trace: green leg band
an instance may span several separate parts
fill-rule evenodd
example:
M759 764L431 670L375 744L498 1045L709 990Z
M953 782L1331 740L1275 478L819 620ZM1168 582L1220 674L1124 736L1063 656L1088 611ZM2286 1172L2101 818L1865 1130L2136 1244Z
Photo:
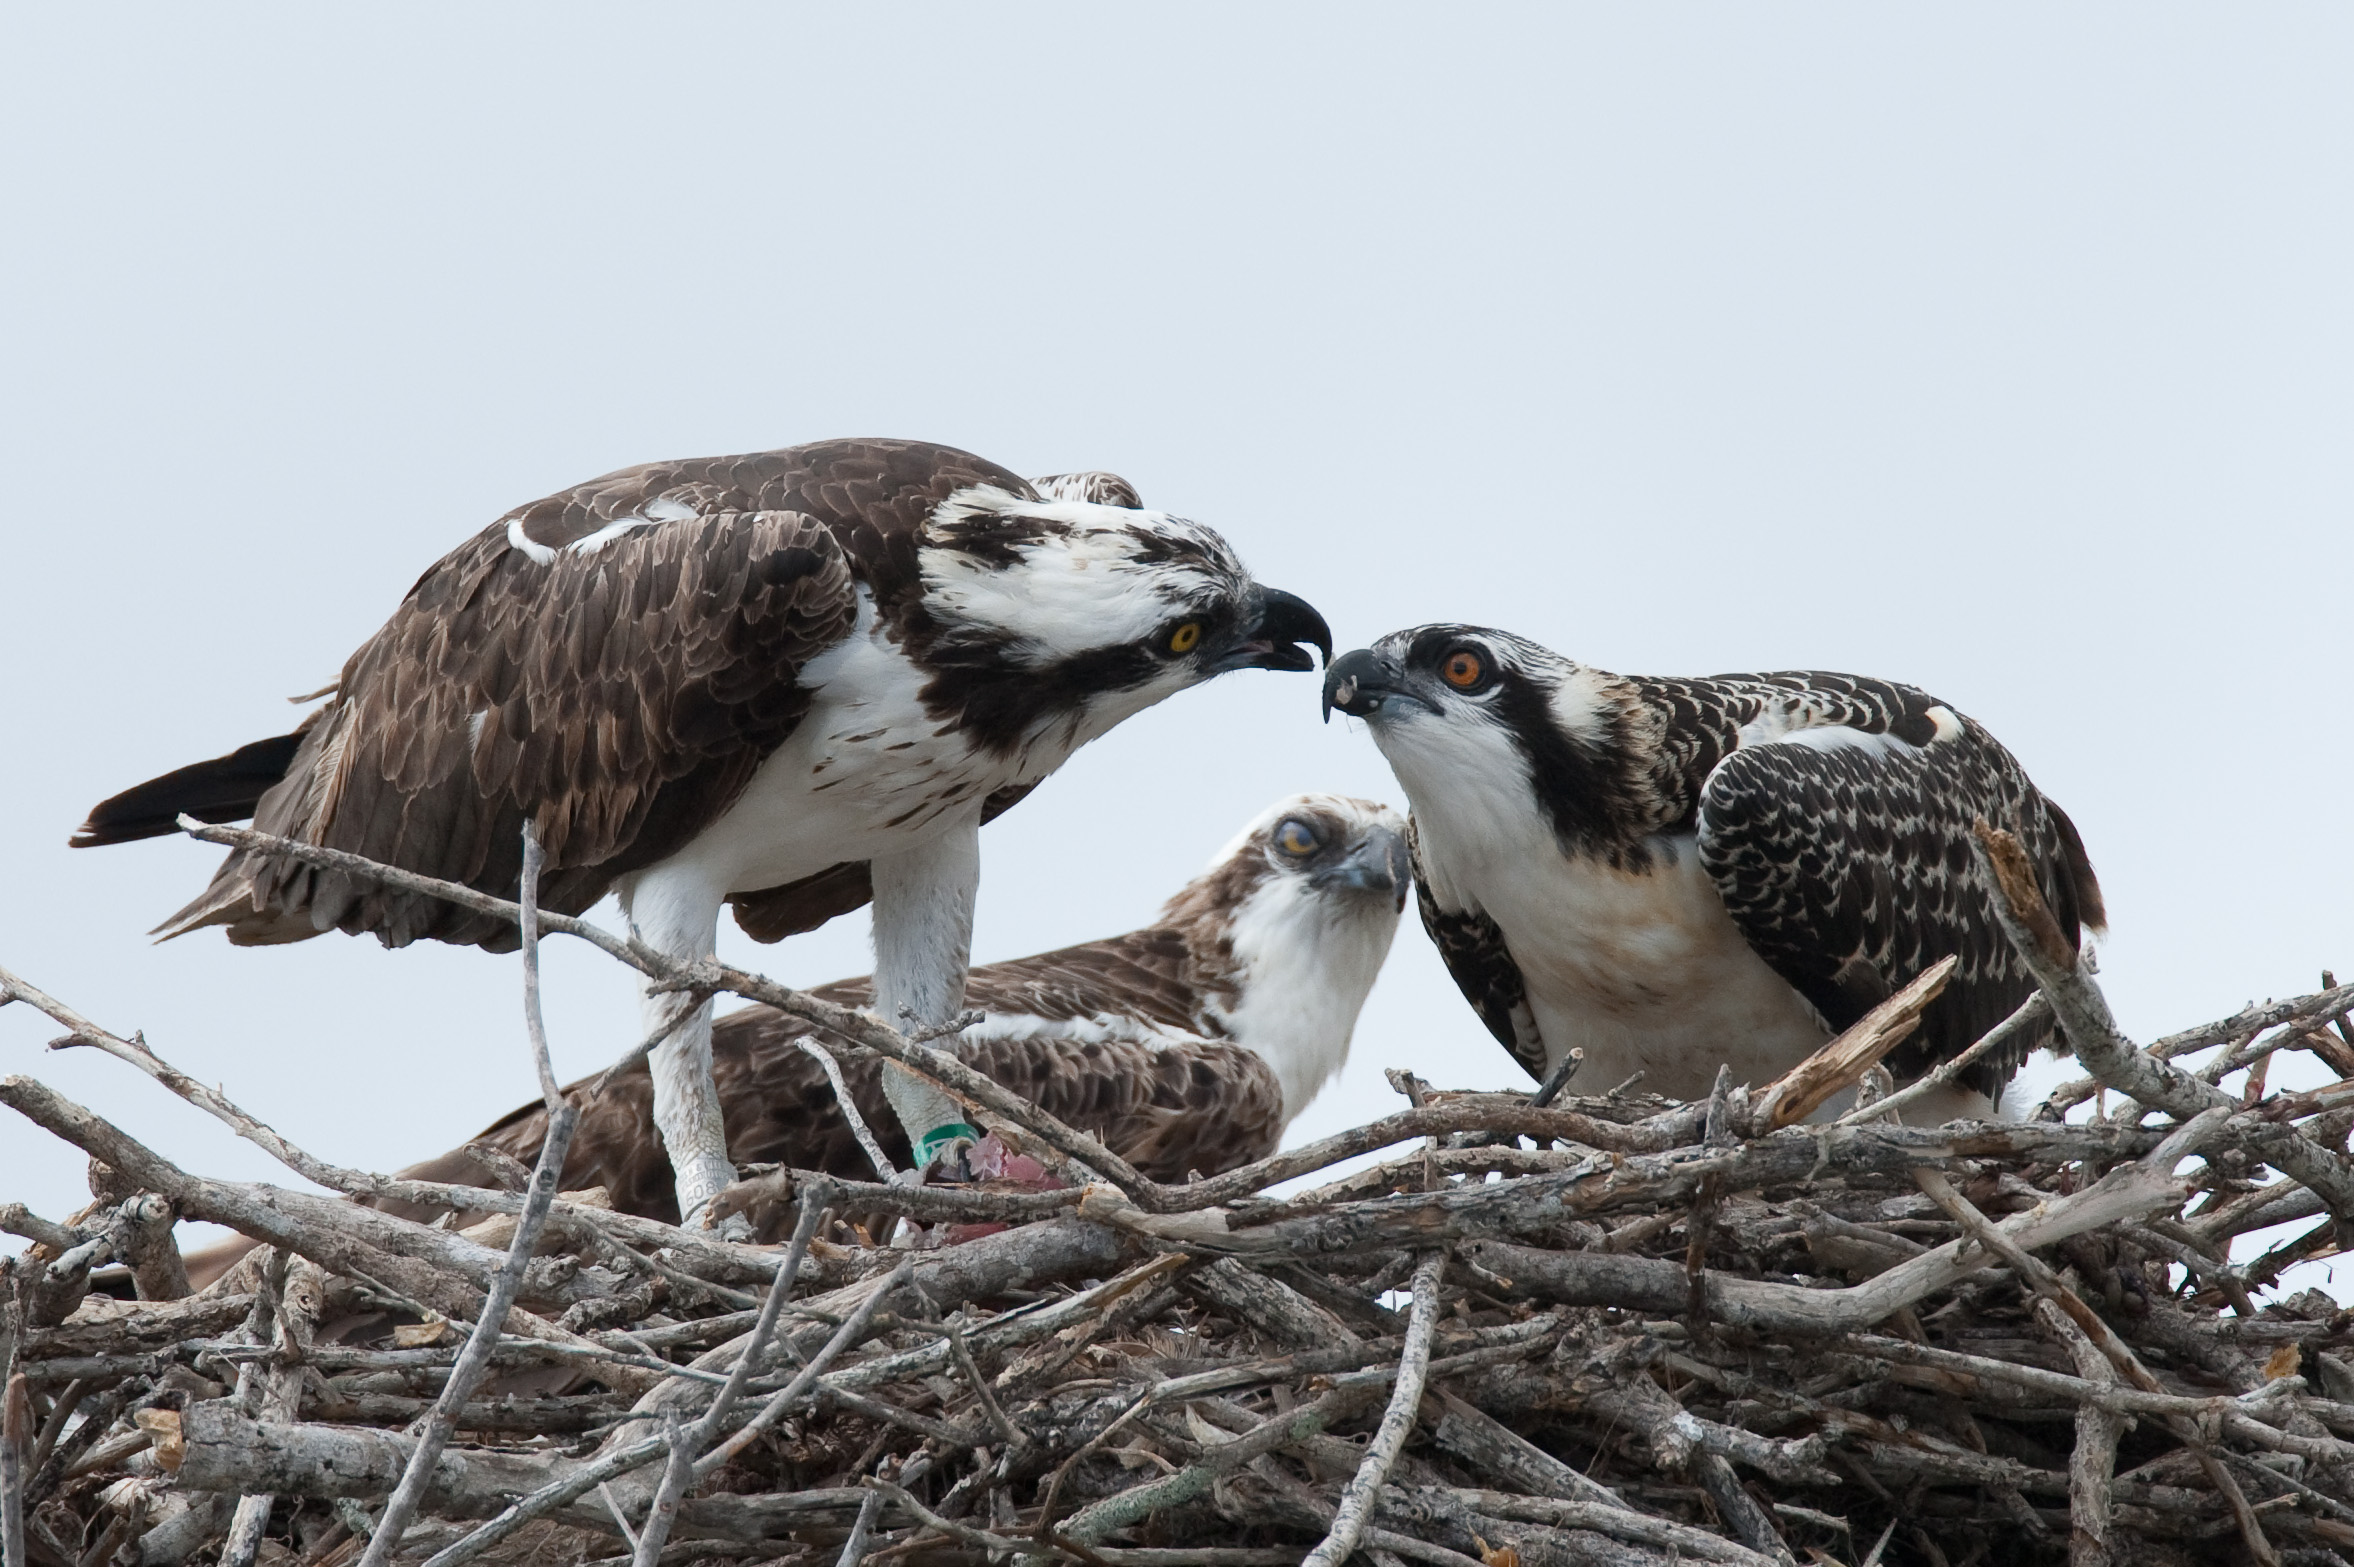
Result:
M977 1144L984 1137L980 1130L966 1123L956 1122L939 1127L926 1134L916 1146L914 1157L915 1167L919 1170L928 1168L942 1146L960 1138Z

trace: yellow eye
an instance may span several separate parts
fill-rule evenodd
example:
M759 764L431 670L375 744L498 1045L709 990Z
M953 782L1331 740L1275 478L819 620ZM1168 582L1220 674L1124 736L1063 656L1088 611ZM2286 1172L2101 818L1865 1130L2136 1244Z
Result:
M1189 653L1199 644L1203 629L1199 621L1189 621L1179 625L1170 632L1165 646L1172 655L1183 655Z
M1315 833L1304 823L1296 819L1287 819L1278 826L1274 838L1277 847L1285 854L1297 857L1304 857L1314 852L1319 846Z
M1440 669L1442 676L1449 684L1459 688L1468 688L1478 683L1484 674L1484 664L1479 655L1467 648L1459 648L1448 654Z

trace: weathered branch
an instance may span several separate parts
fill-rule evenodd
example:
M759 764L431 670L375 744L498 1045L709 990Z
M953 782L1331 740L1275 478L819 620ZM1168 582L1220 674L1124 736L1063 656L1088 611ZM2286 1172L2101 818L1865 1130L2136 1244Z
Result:
M1834 1039L1752 1098L1752 1124L1756 1131L1771 1131L1800 1123L1837 1094L1854 1087L1866 1072L1917 1030L1922 1012L1943 992L1959 963L1957 957L1949 956L1932 965Z
M1411 1316L1391 1398L1359 1468L1341 1495L1330 1530L1303 1562L1302 1567L1338 1567L1357 1547L1371 1521L1374 1506L1412 1426L1421 1399L1439 1303L1437 1290L1445 1261L1445 1251L1433 1250L1420 1259L1413 1279Z
M2000 895L1994 903L2007 935L2050 1002L2077 1058L2100 1080L2143 1105L2186 1121L2213 1107L2238 1108L2230 1095L2139 1049L2117 1028L2102 992L2061 937L2016 837L1981 823L1979 837L1992 880ZM2324 1197L2340 1218L2354 1218L2354 1171L2342 1156L2313 1143L2292 1126L2277 1126L2259 1134L2262 1157Z

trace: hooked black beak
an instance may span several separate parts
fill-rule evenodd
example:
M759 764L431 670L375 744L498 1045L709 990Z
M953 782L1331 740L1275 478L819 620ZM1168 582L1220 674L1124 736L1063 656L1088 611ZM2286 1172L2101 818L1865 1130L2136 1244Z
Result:
M1326 722L1335 709L1358 719L1375 716L1392 699L1411 702L1438 714L1438 706L1409 687L1404 670L1396 660L1368 649L1358 649L1328 664L1323 686L1323 715Z
M1263 589L1263 604L1257 623L1249 629L1242 644L1219 664L1221 669L1258 668L1307 672L1317 667L1303 643L1316 647L1326 665L1331 662L1332 644L1330 632L1321 615L1303 599L1278 589Z
M1310 874L1310 885L1319 890L1338 888L1390 895L1395 911L1403 909L1411 874L1408 850L1402 835L1377 826L1343 859Z

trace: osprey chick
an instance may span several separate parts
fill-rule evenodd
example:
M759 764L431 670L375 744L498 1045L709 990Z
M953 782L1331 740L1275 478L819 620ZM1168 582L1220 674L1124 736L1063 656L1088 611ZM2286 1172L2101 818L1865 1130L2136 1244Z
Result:
M622 470L512 511L429 568L297 731L157 779L99 805L73 841L87 846L171 832L177 812L231 821L514 897L527 821L546 850L545 905L574 914L614 891L638 936L680 960L711 954L723 902L763 940L810 928L873 897L877 1011L894 1025L942 1023L961 1006L982 823L1018 800L1083 744L1163 698L1232 668L1312 669L1330 634L1306 602L1254 582L1215 531L1141 506L1124 480L1091 473L1030 482L966 452L906 440L841 440L743 456L660 463ZM423 937L511 950L514 929L436 899L237 851L201 896L160 928L166 936L220 924L236 944L284 943L338 928L398 945ZM653 1104L687 1215L733 1178L711 1074L708 1003L656 1052ZM925 1157L970 1137L952 1101L902 1072L887 1082L892 1103ZM669 1020L670 997L646 994L648 1032Z
M1394 937L1409 875L1403 821L1389 807L1340 796L1303 793L1267 809L1166 905L1155 924L1122 935L971 970L965 1000L986 1018L962 1036L961 1058L1031 1102L1097 1137L1152 1178L1168 1182L1226 1171L1273 1153L1288 1125L1345 1062L1354 1025ZM714 1028L714 1072L733 1159L873 1178L822 1068L797 1042L818 1032L794 1016L756 1005L719 1017ZM651 1112L652 1085L644 1065L633 1065L598 1090L590 1078L565 1089L582 1116L561 1180L567 1190L603 1184L622 1210L673 1221L678 1217ZM882 1063L847 1060L844 1078L889 1157L904 1166L910 1143L884 1116ZM501 1118L476 1139L527 1163L537 1159L546 1131L546 1109L536 1101ZM406 1178L500 1185L464 1147L404 1172ZM871 978L829 983L811 993L844 1006L871 1005Z
M1641 1070L1650 1089L1686 1099L1706 1095L1721 1062L1750 1084L1769 1082L1940 958L1959 957L1954 979L1889 1065L1902 1080L1964 1049L2032 993L2033 982L1999 930L1970 848L1978 817L2019 835L2068 938L2103 925L2101 894L2075 828L1983 727L1911 686L1831 673L1795 672L1685 679L1613 676L1491 628L1437 624L1394 633L1329 665L1325 706L1364 719L1409 798L1420 913L1456 982L1490 1030L1536 1078L1578 1046L1593 1080L1606 1088ZM2035 1039L1980 1064L1931 1113L1986 1115Z

